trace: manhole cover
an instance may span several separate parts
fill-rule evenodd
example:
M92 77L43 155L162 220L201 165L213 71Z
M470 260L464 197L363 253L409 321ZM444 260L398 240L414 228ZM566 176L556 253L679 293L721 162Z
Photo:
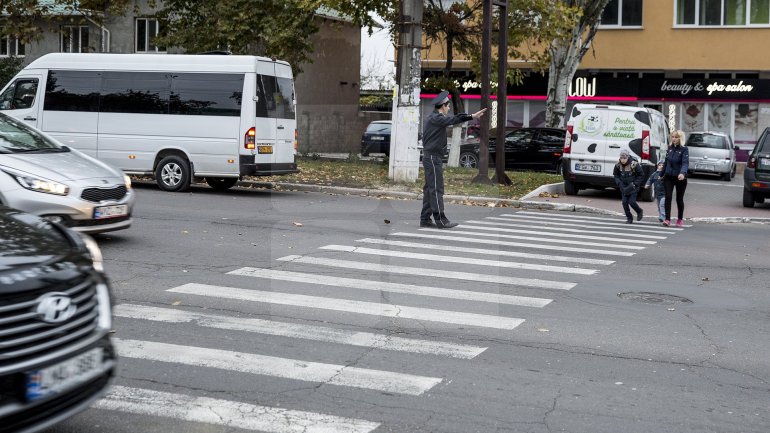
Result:
M618 294L619 297L626 300L651 304L663 304L667 305L678 304L688 304L694 302L687 298L668 294L649 292L624 292Z

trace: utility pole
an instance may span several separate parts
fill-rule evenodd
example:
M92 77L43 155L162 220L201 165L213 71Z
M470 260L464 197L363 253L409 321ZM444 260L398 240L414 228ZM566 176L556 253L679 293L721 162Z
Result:
M497 115L496 154L496 161L495 180L498 184L511 186L512 182L505 172L505 140L507 120L506 110L507 106L507 42L507 0L493 0L495 5L499 7L499 19L498 62Z
M413 182L419 177L419 158L418 139L420 119L420 89L422 34L421 29L422 25L423 5L422 0L402 0L399 21L399 35L397 51L397 85L392 117L393 121L391 147L389 163L389 178L396 181Z
M485 108L489 107L490 81L491 36L492 0L484 0L483 7L483 14L482 23L483 27L482 38L481 75L481 108ZM480 122L479 164L479 170L478 174L471 183L492 184L488 174L489 156L488 146L489 140L489 122L485 119Z

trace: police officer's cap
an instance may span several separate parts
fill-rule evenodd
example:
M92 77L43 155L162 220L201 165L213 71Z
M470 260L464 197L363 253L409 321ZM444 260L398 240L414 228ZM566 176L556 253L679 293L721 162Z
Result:
M449 101L449 92L447 91L442 91L441 93L432 100L431 99L431 104L434 106L440 106Z

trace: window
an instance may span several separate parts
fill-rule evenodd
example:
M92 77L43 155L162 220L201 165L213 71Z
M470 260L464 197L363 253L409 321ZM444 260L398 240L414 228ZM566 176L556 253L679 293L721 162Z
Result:
M125 113L160 114L168 114L171 86L169 75L161 72L104 72L100 105L100 112Z
M82 53L91 51L89 44L89 30L87 26L62 26L61 37L60 51L70 53Z
M770 24L770 0L676 0L676 24L681 25L712 26L732 26L765 25Z
M140 53L155 53L166 52L166 48L154 45L154 39L159 35L163 34L161 26L159 21L155 19L143 18L139 18L136 20L135 33L135 52Z
M82 71L57 71L53 70L48 72L48 77L46 85L46 94L44 104L44 110L57 111L73 111L98 112L99 94L99 88L101 80L100 73L96 72Z
M280 118L291 119L295 119L294 98L294 91L292 79L286 78L278 78L273 76L257 75L257 90L258 94L257 109L257 117Z
M642 9L643 0L610 0L603 12L601 22L601 26L642 26Z
M220 74L187 73L172 75L170 103L170 114L191 115L229 116L240 116L244 78L244 74Z
M26 46L17 38L9 36L2 36L0 39L0 57L4 57L23 56L26 54Z
M36 98L38 86L38 79L19 79L9 86L6 90L0 97L0 110L15 109L23 109L32 107Z

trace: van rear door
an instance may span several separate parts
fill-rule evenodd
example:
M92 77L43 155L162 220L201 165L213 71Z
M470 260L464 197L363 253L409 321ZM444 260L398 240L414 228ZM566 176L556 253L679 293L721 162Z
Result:
M274 151L274 161L280 164L293 163L295 151L294 146L296 123L294 83L293 81L291 68L288 64L275 62L275 73L278 86L277 89L280 97L276 97L278 108L276 112L276 148Z
M274 162L274 154L276 141L277 121L274 115L276 105L274 96L276 87L275 68L274 62L259 59L257 63L256 86L256 113L254 125L255 153L255 164L270 164Z
M608 124L608 109L595 106L576 104L572 112L572 116L569 123L573 126L573 138L570 155L570 171L579 175L612 176L612 165L607 173L606 139L604 135Z

